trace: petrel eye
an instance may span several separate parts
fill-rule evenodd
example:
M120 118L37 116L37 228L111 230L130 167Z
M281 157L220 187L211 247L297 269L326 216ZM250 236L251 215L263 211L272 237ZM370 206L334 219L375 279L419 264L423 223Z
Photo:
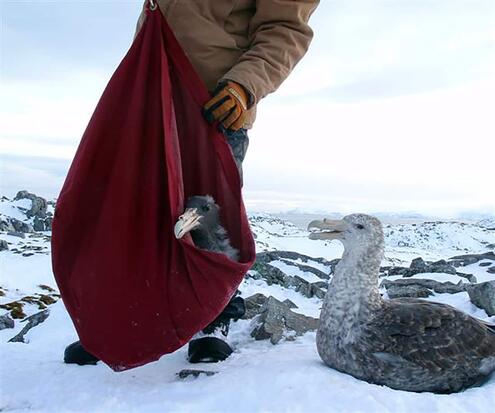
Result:
M210 210L210 206L208 205L203 205L202 207L202 211L207 212Z
M360 224L356 224L356 228L360 229L364 229L364 226Z

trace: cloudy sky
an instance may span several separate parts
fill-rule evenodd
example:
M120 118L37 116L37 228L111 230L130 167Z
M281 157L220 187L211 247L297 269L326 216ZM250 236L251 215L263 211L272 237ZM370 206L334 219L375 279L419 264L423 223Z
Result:
M250 135L251 141L245 165L245 198L250 209L276 211L293 209L350 212L360 211L417 212L452 216L462 211L475 211L495 214L494 168L495 138L495 2L491 0L324 0L310 22L316 34L310 51L280 90L260 103L258 122ZM0 138L2 193L11 196L19 189L26 188L48 197L56 197L76 147L104 87L131 43L142 1L77 0L21 1L0 0L2 21L1 54Z

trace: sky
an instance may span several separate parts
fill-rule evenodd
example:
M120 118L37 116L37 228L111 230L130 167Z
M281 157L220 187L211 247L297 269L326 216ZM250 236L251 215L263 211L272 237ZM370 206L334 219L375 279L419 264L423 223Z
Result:
M495 134L495 2L490 0L323 0L310 21L316 35L308 53L280 89L260 102L257 121L250 135L250 145L244 167L245 180L244 194L248 209L262 211L391 212L400 213L415 212L449 217L468 212L495 214L494 167ZM49 198L57 195L83 132L106 83L131 44L142 1L72 0L39 1L1 0L1 68L0 115L1 194L12 196L18 189L27 189Z

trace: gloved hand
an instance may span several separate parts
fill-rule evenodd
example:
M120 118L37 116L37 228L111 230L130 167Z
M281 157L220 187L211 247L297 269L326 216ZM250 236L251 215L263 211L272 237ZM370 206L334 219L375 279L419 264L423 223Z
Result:
M229 80L226 84L220 85L214 93L214 96L204 105L203 110L205 118L211 123L215 121L220 121L225 128L235 131L243 127L246 119L246 113L248 108L249 96L244 87Z

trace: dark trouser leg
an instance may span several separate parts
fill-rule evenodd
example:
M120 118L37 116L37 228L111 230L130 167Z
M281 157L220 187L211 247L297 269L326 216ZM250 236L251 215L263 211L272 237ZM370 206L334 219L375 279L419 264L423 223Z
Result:
M248 134L246 129L241 129L237 131L224 130L223 132L232 150L233 155L240 175L241 181L241 187L243 183L243 176L242 163L246 155L247 150L249 145L249 139Z
M209 336L194 339L189 343L188 354L188 358L191 363L206 362L216 362L224 360L233 352L230 346L219 337L227 336L231 320L236 320L242 318L245 313L245 305L244 300L240 297L234 296L227 305L220 315L201 332ZM242 187L243 181L243 176L242 163L245 157L249 143L249 140L246 129L241 129L237 131L222 130L231 148L240 176Z

